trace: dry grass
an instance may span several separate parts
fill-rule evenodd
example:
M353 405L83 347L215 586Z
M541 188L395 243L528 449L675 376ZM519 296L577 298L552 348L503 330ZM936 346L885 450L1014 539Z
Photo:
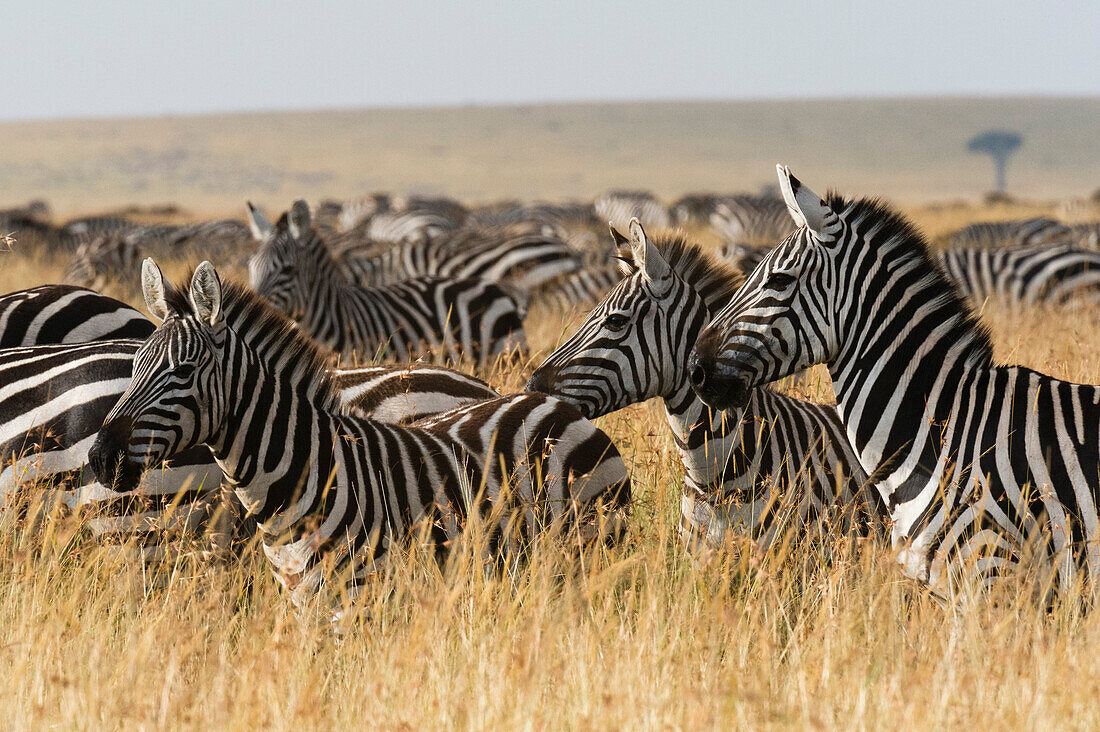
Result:
M332 728L430 729L439 727L551 729L789 727L861 728L980 727L1044 728L1061 719L1080 729L1100 725L1100 619L1069 602L1048 613L1030 602L1026 588L1009 588L1000 602L944 608L898 574L888 548L845 536L782 546L762 558L738 551L701 570L694 567L676 537L681 471L659 404L642 404L600 420L632 467L638 505L626 545L577 569L546 548L515 579L488 575L462 554L441 573L421 556L411 555L367 590L362 621L337 645L329 628L325 606L293 610L256 551L239 564L209 567L189 555L170 565L143 567L128 551L73 544L70 525L33 540L7 535L0 544L0 715L13 728L65 727ZM986 308L1000 356L1066 378L1100 384L1100 308L1018 314ZM6 255L0 285L5 291L56 278L58 265ZM576 320L534 314L530 336L540 357ZM784 388L821 400L829 397L828 378L819 370ZM499 379L508 388L523 383L523 368ZM935 212L918 212L918 219L935 222Z

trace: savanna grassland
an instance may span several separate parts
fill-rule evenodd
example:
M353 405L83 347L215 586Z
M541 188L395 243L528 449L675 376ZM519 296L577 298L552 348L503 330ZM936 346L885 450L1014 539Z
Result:
M165 563L143 564L128 547L97 548L81 540L80 526L62 521L35 535L6 532L0 541L0 719L10 728L316 728L401 729L866 728L1049 728L1057 720L1077 729L1100 726L1100 617L1069 601L1048 611L1033 602L1027 586L1009 586L994 601L944 606L899 574L889 548L873 540L832 535L785 543L762 556L739 544L705 567L696 567L677 539L681 470L660 404L651 401L597 421L615 439L632 471L636 504L629 535L620 547L575 562L551 547L541 547L525 570L512 577L487 572L469 552L460 552L442 569L415 551L400 559L367 590L360 622L335 643L324 603L297 611L279 590L258 550L247 551L242 561L208 564L193 550ZM1100 384L1100 307L1017 312L987 305L981 315L993 331L998 357L1071 380ZM932 236L973 221L1055 212L1054 198L1091 192L1100 181L1098 155L1076 172L1083 181L1036 197L1036 204L922 203L961 195L969 180L913 168L891 192ZM173 197L172 189L151 173L146 195L115 195L114 182L50 199L73 213L126 204L179 200L196 218L230 213L248 192L235 182L230 193ZM444 157L438 167L380 166L373 179L278 186L270 196L353 194L371 188L405 189L432 179L447 193L459 174ZM746 178L691 177L688 162L660 180L614 178L613 184L653 188L670 197L694 188L737 189L768 182L776 155L763 149ZM531 364L490 375L502 390L520 388L528 373L584 315L534 311L530 317ZM0 292L58 280L65 262L1 253ZM832 398L827 374L819 369L777 387L822 402ZM803 177L813 186L843 185L856 170L837 163L834 151ZM532 177L515 195L565 195L560 159L547 169L553 184ZM507 195L510 178L481 183L473 198ZM234 154L250 161L249 121L242 118ZM590 195L609 182L586 170L577 196ZM9 174L1 189L17 203L43 192L16 188ZM109 290L143 308L133 283L118 283ZM285 124L304 137L310 118L289 116ZM950 181L942 197L928 190L932 179ZM118 140L130 138L130 123L118 123ZM371 155L386 156L371 130ZM177 276L186 264L173 262L166 271ZM860 185L851 192L876 192L874 185ZM635 150L640 166L650 151Z

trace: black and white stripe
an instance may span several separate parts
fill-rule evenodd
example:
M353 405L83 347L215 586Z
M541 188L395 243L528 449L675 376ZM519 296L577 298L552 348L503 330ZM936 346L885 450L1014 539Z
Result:
M1040 217L1019 220L984 222L970 224L948 236L946 242L947 248L970 248L1045 245L1059 243L1072 243L1073 233L1070 227L1054 219Z
M784 520L804 527L832 517L844 522L856 519L862 529L872 525L865 519L884 514L875 494L864 489L866 478L848 447L847 439L834 409L783 396L766 389L756 389L745 408L721 412L709 410L691 389L687 368L688 354L699 332L734 293L742 280L740 273L705 255L701 249L677 236L652 242L634 221L630 251L623 254L627 275L577 329L532 375L527 388L554 394L577 405L586 417L593 418L651 398L661 398L686 472L681 525L691 539L701 538L711 545L721 543L729 530L755 535L763 546L773 541Z
M962 293L979 304L989 299L1010 304L1038 305L1042 304L1061 305L1074 301L1100 302L1100 251L1085 249L1072 245L1040 245L1024 247L952 249L941 251L936 256L936 263Z
M250 261L252 287L278 309L292 316L309 335L325 346L343 354L357 354L366 358L381 356L400 361L412 361L433 351L454 362L467 357L483 364L492 363L499 355L526 347L522 310L514 294L489 280L430 277L413 278L384 287L366 288L348 283L324 242L311 228L308 207L301 200L268 231L260 248Z
M647 191L611 191L595 199L593 206L597 216L601 222L608 222L613 226L625 228L633 217L639 219L643 225L655 228L668 228L671 223L668 209L655 195Z
M0 349L0 466L0 506L8 516L11 506L36 505L34 515L59 509L91 513L91 529L96 535L146 539L204 525L216 507L221 475L205 448L179 456L173 468L148 472L138 491L114 492L97 483L87 465L87 453L108 412L129 384L133 357L142 342L138 340L109 340L83 344Z
M524 292L528 292L565 273L580 269L582 264L579 256L562 238L551 232L517 231L513 225L497 229L463 230L428 241L410 242L390 247L379 253L376 247L368 245L365 252L347 248L341 253L340 264L353 281L366 286L383 286L414 277L436 276L457 279L476 278L505 283Z
M462 534L470 511L486 518L490 547L506 554L525 545L551 523L590 532L605 525L595 507L606 504L616 520L629 506L629 480L620 456L611 441L567 404L541 394L504 397L407 428L352 416L344 409L315 347L293 324L243 287L221 283L209 262L197 267L187 293L168 287L150 259L143 274L146 298L154 315L165 320L137 354L132 383L105 423L90 456L98 476L130 488L145 468L200 443L209 445L241 501L259 522L266 556L296 602L310 597L321 584L325 563L353 592L391 550L411 536L423 535L441 550ZM498 462L511 467L514 489L506 496L496 472Z
M709 222L712 230L729 245L770 246L788 236L795 229L781 199L764 196L740 195L723 198L716 202L715 210L709 215Z
M153 332L154 326L145 316L125 303L85 288L66 285L44 285L0 296L0 349L49 344L70 344L113 339L143 339Z
M893 540L906 573L949 595L955 584L982 586L1028 559L1028 568L1048 571L1057 588L1071 588L1080 576L1092 580L1100 573L1100 388L1057 380L1023 367L995 365L990 336L977 322L962 296L940 271L923 237L907 220L875 200L831 196L825 202L780 167L780 179L788 206L801 228L768 255L729 304L701 334L693 356L692 379L701 396L719 408L746 402L753 388L820 362L828 365L840 415L854 451L890 509Z
M182 532L207 532L210 539L228 547L231 533L240 529L230 523L239 512L233 505L216 515L224 496L220 494L221 473L204 447L173 458L172 467L146 473L139 490L118 493L97 482L87 466L87 452L111 408L118 402L130 382L133 359L141 340L107 340L94 343L0 349L0 473L0 512L24 503L43 504L34 515L59 509L87 514L92 533L100 538L134 539L152 548ZM496 391L474 377L448 369L421 367L375 367L331 372L340 401L358 414L383 422L409 422L472 402L497 397ZM218 514L225 522L209 523Z

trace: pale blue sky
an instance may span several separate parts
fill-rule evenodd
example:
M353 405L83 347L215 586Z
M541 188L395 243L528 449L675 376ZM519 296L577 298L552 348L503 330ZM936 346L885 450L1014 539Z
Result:
M564 0L547 3L431 0L274 2L125 0L94 2L66 0L0 0L3 35L0 60L0 119L148 115L272 109L512 103L585 100L706 99L953 95L1100 95L1100 0L970 2L966 0L858 0L826 4L787 0L760 2L611 2Z

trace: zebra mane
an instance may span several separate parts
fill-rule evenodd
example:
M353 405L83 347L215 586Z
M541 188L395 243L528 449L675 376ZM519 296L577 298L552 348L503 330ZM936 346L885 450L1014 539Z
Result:
M675 273L700 294L711 314L715 314L729 302L734 294L744 281L744 275L738 268L712 255L696 243L689 241L682 232L657 233L649 239L661 254ZM626 252L620 258L632 272L636 271L630 253Z
M887 255L894 266L910 262L921 275L920 283L922 292L929 298L930 304L957 317L962 330L974 349L973 353L979 360L993 364L993 342L987 325L979 320L970 302L942 272L936 263L935 255L923 233L910 221L884 201L874 197L849 199L834 191L828 191L825 204L843 217L851 228L861 230L868 245Z
M342 411L342 405L335 382L330 371L327 354L287 316L272 307L259 295L248 287L234 281L222 281L222 310L228 327L256 352L270 371L292 374L301 382L309 384L328 409L335 413ZM165 299L170 313L181 318L191 316L194 312L186 288L178 288L165 281ZM193 272L189 271L183 281L190 282Z

